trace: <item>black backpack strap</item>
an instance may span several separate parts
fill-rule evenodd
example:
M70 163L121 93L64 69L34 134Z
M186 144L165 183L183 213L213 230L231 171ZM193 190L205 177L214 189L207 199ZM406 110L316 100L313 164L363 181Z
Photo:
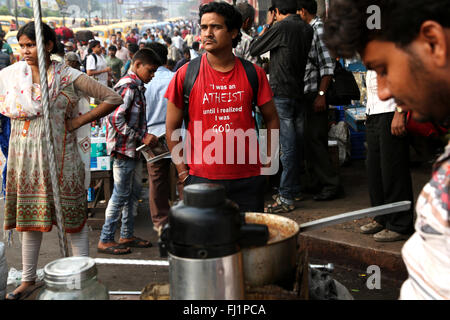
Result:
M188 62L188 65L183 86L183 117L186 130L189 122L189 99L191 91L194 85L199 73L201 63L202 55Z
M250 82L253 92L252 106L252 110L255 114L256 110L257 102L259 86L258 77L256 70L253 64L249 61L242 58L239 58L241 62L242 63L246 73L248 81Z

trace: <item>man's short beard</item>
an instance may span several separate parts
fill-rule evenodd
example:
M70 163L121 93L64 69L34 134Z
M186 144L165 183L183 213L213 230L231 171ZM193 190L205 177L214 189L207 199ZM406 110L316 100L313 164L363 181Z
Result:
M426 114L422 114L422 118L418 121L422 122L431 121L448 127L450 120L450 89L447 84L433 76L424 66L421 62L421 60L416 53L409 49L405 49L408 53L409 59L408 64L412 78L424 94L423 102L428 106L434 106L429 108L430 112ZM439 110L440 115L436 115L436 112L432 112L435 110ZM445 110L444 112L440 112L440 110Z

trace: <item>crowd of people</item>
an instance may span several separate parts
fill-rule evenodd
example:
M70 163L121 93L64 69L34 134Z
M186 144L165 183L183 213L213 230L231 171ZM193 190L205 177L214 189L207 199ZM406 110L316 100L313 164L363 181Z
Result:
M64 229L70 235L74 255L89 255L86 225L86 186L83 161L84 125L104 117L107 128L107 150L113 161L114 190L105 213L105 221L97 247L98 252L115 255L131 253L131 248L149 248L151 242L134 236L134 220L141 191L143 159L137 149L140 145L155 146L164 134L172 155L148 165L150 214L156 232L160 235L168 221L171 165L176 166L178 196L183 199L183 186L199 183L213 183L223 185L228 198L236 203L242 212L291 213L307 193L312 193L314 201L329 201L344 196L341 180L328 154L328 93L338 58L351 58L358 54L367 67L367 169L371 206L413 199L406 135L406 111L413 111L418 119L435 121L446 127L449 119L448 96L450 91L449 66L450 6L446 0L435 0L431 5L419 0L400 0L392 8L390 2L375 1L383 11L383 30L373 31L366 26L366 8L374 1L334 0L325 21L317 15L316 0L272 0L265 23L258 33L254 28L255 9L245 1L233 6L223 2L212 2L199 7L199 30L192 23L168 29L133 30L124 37L119 31L103 43L100 38L82 42L67 41L61 46L50 28L44 24L44 33L51 84L50 90L52 119L60 176ZM34 23L29 23L20 29L17 36L25 60L2 70L0 76L0 113L10 118L12 124L6 182L5 229L23 232L23 277L21 285L7 297L16 300L34 283L42 233L51 230L55 217L45 143L43 129ZM409 239L402 252L410 275L402 288L401 299L450 299L448 239L449 229L449 147L435 165L432 179L418 198L416 228L414 234L414 210L387 215L361 227L361 234L373 234L374 240L386 242ZM279 160L281 164L280 179L271 203L265 204L268 179L264 172L277 173L269 170ZM265 134L267 161L262 161L257 141ZM94 97L98 106L94 110L85 109L85 96ZM119 241L114 241L120 215L122 221ZM270 53L269 69L263 57ZM230 136L241 144L229 143ZM244 132L244 139L239 141L239 132ZM411 12L411 18L399 12Z

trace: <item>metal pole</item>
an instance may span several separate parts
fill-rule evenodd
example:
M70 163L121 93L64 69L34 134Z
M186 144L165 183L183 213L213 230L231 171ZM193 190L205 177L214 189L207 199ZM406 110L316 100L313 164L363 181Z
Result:
M45 124L45 131L48 148L49 168L50 170L56 216L57 228L61 254L64 257L68 257L68 250L67 241L64 229L63 218L61 211L60 197L57 173L56 159L53 144L54 141L52 136L49 109L49 97L47 77L46 59L45 48L42 29L41 12L41 7L40 0L33 0L34 6L33 6L36 36L36 41L38 52L38 59L40 78L41 100L43 109Z
M15 4L15 18L16 30L20 29L19 28L18 13L18 9L17 0L14 0Z

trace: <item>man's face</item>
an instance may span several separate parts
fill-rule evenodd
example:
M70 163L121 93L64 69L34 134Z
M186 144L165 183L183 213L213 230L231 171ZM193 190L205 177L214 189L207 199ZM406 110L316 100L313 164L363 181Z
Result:
M201 37L203 45L206 51L211 53L215 52L219 52L223 50L232 50L232 43L233 39L237 36L239 30L228 31L227 27L225 24L225 19L223 16L216 13L206 13L202 16L200 25L201 31Z
M417 120L428 120L445 121L450 115L450 83L448 75L448 62L447 65L447 74L444 68L437 68L435 64L431 62L432 58L429 50L423 50L421 41L415 40L406 48L399 48L392 42L374 40L369 42L362 54L363 61L368 68L377 72L378 92L379 97L382 101L394 98L398 106L405 111L414 111L414 118Z
M143 64L141 61L137 60L134 64L134 70L137 76L145 83L146 83L150 82L158 68L158 66L157 65L149 64Z
M116 51L112 50L111 51L110 49L108 53L110 57L114 58L116 55Z
M95 54L100 55L102 52L102 48L100 44L97 45L92 48L92 50Z

